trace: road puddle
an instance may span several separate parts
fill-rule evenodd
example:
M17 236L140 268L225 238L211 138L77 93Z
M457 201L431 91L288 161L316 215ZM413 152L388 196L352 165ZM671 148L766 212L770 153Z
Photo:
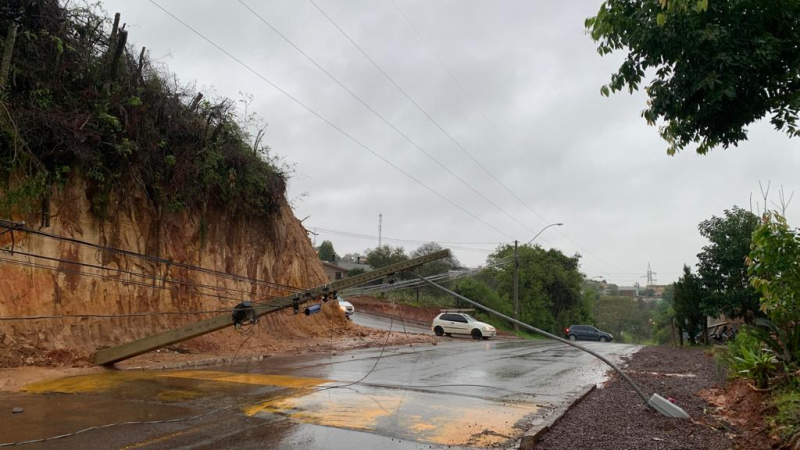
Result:
M210 371L186 371L184 372L173 372L160 374L161 377L193 379L228 383L246 384L264 386L273 386L297 389L316 386L331 382L331 380L315 378L276 375L256 374L246 374L226 372Z
M58 393L96 395L121 399L156 400L163 404L179 404L208 407L212 405L251 405L239 407L246 416L268 416L274 414L291 418L295 422L369 432L398 439L432 444L481 447L502 444L520 437L525 428L523 419L536 413L538 406L532 403L435 392L362 385L340 386L328 379L264 374L245 374L219 371L129 372L108 372L39 382L26 386L24 390L31 394ZM253 405L260 397L264 401Z
M372 432L397 438L442 445L475 446L492 446L519 438L526 428L518 422L537 411L536 404L493 401L469 397L457 397L413 391L403 391L356 386L351 388L329 389L321 385L319 389L302 389L287 397L272 400L244 409L245 414L252 416L268 413L284 415L303 423Z
M51 392L75 394L80 392L85 394L115 391L129 391L132 395L148 386L159 391L157 395L167 398L195 398L195 390L169 387L184 380L186 386L192 385L192 381L209 382L213 385L226 384L236 384L256 386L266 386L296 389L311 387L331 382L331 380L314 378L273 375L251 374L211 371L193 371L159 372L153 371L121 372L109 372L42 381L25 386L22 391L33 393L47 393ZM221 385L214 390L225 389ZM166 388L165 392L160 392L161 388Z
M105 372L96 374L86 375L41 381L25 386L22 390L29 393L66 393L70 394L103 392L117 389L125 384L145 380L153 377L154 373L142 372Z

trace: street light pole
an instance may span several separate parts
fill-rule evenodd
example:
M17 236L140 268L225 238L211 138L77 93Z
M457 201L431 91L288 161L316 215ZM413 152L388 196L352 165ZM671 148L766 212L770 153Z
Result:
M540 235L547 229L554 226L562 226L565 224L561 223L554 223L546 226L541 230L529 241L528 241L527 245L529 245Z
M514 247L514 262L513 285L514 320L520 321L520 309L518 293L519 273L518 241L515 240ZM554 223L546 226L535 235L526 245L530 244L547 229L554 226L562 226L564 223ZM514 331L519 331L519 327L518 323L513 323Z

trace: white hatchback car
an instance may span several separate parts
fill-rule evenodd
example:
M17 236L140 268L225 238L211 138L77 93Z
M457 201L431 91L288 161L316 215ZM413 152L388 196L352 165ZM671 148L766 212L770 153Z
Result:
M354 307L351 303L347 301L342 297L337 296L336 299L337 298L341 311L349 318L350 316L354 314Z
M463 334L470 335L475 339L488 339L496 335L496 329L490 325L479 321L467 314L461 313L450 313L446 312L440 314L433 320L432 327L432 331L438 336L456 334Z

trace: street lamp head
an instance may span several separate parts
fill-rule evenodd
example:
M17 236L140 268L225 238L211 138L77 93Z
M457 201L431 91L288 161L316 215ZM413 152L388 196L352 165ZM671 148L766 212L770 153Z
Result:
M547 229L554 226L561 226L564 224L559 222L560 223L553 223L546 226L535 235L531 240L527 242L527 245L529 245L543 232Z

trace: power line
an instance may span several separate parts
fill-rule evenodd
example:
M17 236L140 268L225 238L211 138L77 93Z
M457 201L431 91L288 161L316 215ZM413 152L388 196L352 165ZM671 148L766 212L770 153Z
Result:
M300 48L291 40L260 15L242 0L238 1L242 5L263 23L271 29L287 43L291 46L344 90L387 125L426 156L449 174L456 178L461 183L494 207L499 211L520 225L528 229L527 225L520 221L479 191L437 159L425 150L405 133L399 129L338 79Z
M381 237L385 241L389 241L398 243L413 244L424 244L430 242L435 242L447 245L448 248L466 251L485 253L490 253L494 250L450 245L443 242L433 241L416 241L396 239L385 237ZM327 234L337 236L373 241L377 237L370 235L344 232L340 232L333 230L327 230L319 228L315 228L322 234Z
M116 314L81 314L59 315L20 316L0 316L0 321L17 321L40 320L62 320L75 319L98 318L125 318L140 317L157 316L180 315L196 315L218 313L230 313L233 309L219 309L215 310L186 311L184 312L179 311L157 312Z
M346 295L363 295L415 288L426 283L418 280L413 279L409 280L405 280L393 283L385 283L378 285L360 287L346 290ZM498 260L493 263L486 266L457 271L450 271L432 275L426 278L433 281L454 281L463 278L476 275L484 270L495 268L510 263L514 260L513 256Z
M524 160L525 158L518 150L505 136L484 111L479 104L468 92L457 78L452 72L425 38L418 28L412 22L395 0L391 0L395 7L411 28L417 35L434 57L447 73L459 88L464 95L473 105L506 145L510 149L514 152L517 157Z
M415 100L365 51L313 0L309 0L316 8L366 59L370 61L375 68L379 70L390 83L400 92L434 125L452 142L477 165L508 192L518 200L523 201L513 192L498 178L479 161L461 144L448 132ZM523 223L518 222L531 232L536 232Z
M136 277L156 282L180 284L185 286L227 292L232 292L245 294L251 296L255 294L252 291L230 288L222 286L216 286L199 283L163 276L158 276L109 267L79 262L58 258L18 251L13 251L6 249L0 249L0 252L45 260L55 262L100 270L109 271ZM295 292L295 290L281 288L269 287L272 289L276 289L288 292ZM125 280L119 279L125 282L130 282L130 280ZM154 286L151 284L143 284L146 286Z
M132 285L150 288L173 291L178 291L179 287L170 287L123 279L106 275L83 272L82 271L32 262L0 257L0 262L3 262L23 266L51 270L58 272L68 273L76 275L112 281L121 283L125 285ZM221 300L236 302L240 302L244 299L224 296L216 294L212 294L201 292L195 292L194 294ZM277 298L274 296L266 296L266 298Z
M174 261L162 258L90 242L78 239L61 236L46 232L25 227L24 225L0 219L0 227L5 228L12 232L17 231L80 245L91 247L99 250L108 251L149 261L159 264L183 268L238 281L250 282L267 286L273 286L281 288L288 288L285 290L300 291L304 289L298 287L277 283L219 271L189 264Z
M402 169L347 132L295 97L290 94L220 46L192 27L167 10L153 0L150 0L151 3L188 29L259 78L290 99L319 119L349 139L353 142L424 188L433 194L480 222L499 233L511 239L512 237L464 208Z
M393 85L424 115L451 141L477 165L506 191L530 211L545 223L551 223L529 205L479 161L460 143L448 132L397 83L377 62L350 37L314 0L309 0L315 7L365 58L371 62L374 67L380 71L389 82ZM610 266L620 270L624 270L610 263L595 255L588 250L577 243L560 230L556 230L561 235L577 247L583 250L589 255ZM526 225L523 226L531 232L536 232ZM401 15L405 16L400 9ZM406 18L409 23L411 22Z
M392 238L383 236L382 239L398 242L413 244L423 244L431 242L434 242L445 245L499 245L505 243L500 241L486 242L456 241L442 241L434 239L423 240L413 239ZM370 238L375 240L375 236L366 234L362 234L337 230L328 229L324 228L314 227L315 230L330 234L339 234L344 236Z

